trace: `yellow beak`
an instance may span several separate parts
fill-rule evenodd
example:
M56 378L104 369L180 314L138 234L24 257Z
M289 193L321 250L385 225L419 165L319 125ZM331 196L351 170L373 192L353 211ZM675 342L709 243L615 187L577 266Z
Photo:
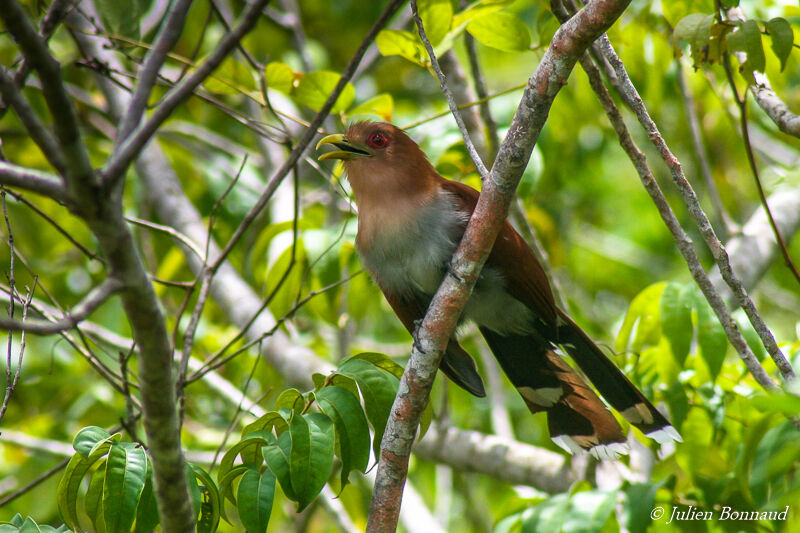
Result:
M365 148L349 141L341 134L333 134L325 137L318 142L315 149L319 150L321 146L329 144L334 145L338 150L325 153L318 157L319 161L331 159L349 160L360 157L370 157L373 155Z

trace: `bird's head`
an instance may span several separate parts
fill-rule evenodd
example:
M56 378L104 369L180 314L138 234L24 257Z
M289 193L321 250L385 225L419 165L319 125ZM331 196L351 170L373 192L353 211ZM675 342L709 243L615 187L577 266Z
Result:
M335 134L324 137L317 145L317 150L326 145L332 145L336 150L319 155L319 160L339 159L343 161L345 170L359 202L359 193L378 194L382 191L388 192L400 186L410 191L420 191L436 173L417 144L400 129L390 123L358 122L349 126L344 134Z

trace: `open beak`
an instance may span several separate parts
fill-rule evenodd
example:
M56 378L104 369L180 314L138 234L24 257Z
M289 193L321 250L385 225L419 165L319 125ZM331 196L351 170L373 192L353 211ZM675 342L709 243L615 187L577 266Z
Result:
M316 147L318 151L321 146L329 144L334 145L338 150L325 153L318 157L319 161L330 159L348 160L366 156L371 158L371 154L366 148L350 142L341 134L334 134L327 136L320 140Z

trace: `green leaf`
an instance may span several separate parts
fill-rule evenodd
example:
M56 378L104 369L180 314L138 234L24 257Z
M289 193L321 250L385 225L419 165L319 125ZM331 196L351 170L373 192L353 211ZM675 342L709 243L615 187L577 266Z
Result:
M268 525L275 495L276 481L275 475L269 469L262 472L253 467L249 467L242 477L238 487L237 495L239 516L242 524L249 533L265 533Z
M785 19L777 16L766 23L766 28L770 36L772 49L779 60L781 65L781 71L783 71L786 65L786 62L793 48L793 31L789 22Z
M521 533L548 533L560 531L566 517L569 505L569 494L558 494L533 507L532 511L529 516L525 517L522 524Z
M653 524L653 519L651 515L655 502L655 496L659 488L665 484L666 478L657 484L645 483L632 483L625 491L625 498L622 505L622 515L619 521L626 526L631 533L645 533Z
M348 110L346 115L351 116L362 114L368 114L375 115L388 122L392 121L392 115L394 107L394 102L392 96L386 92L378 95L371 99L363 103Z
M60 514L68 527L77 533L81 531L77 513L77 498L82 479L95 462L105 455L112 445L107 439L95 445L87 458L78 453L71 458L59 482L57 490L57 502Z
M19 533L41 533L41 530L37 523L31 518L27 517L22 525L19 529Z
M319 111L335 88L341 77L338 73L324 70L309 73L302 75L293 93L294 98L300 103L310 108L315 111ZM331 113L338 113L347 109L353 102L355 95L355 88L348 82L331 110Z
M148 461L145 485L139 499L139 504L136 510L136 516L134 533L151 533L160 522L160 517L158 511L158 504L156 498L154 487L152 464Z
M102 503L103 490L105 479L105 465L102 460L98 467L91 476L89 487L84 498L84 508L92 523L95 532L99 533L105 531Z
M657 344L661 335L660 324L660 298L666 284L662 282L651 285L638 294L631 303L616 340L616 351L621 352L631 349L635 352L640 352L645 343ZM636 326L636 334L631 346L631 337L634 327Z
M325 415L318 412L304 415L295 414L290 421L291 446L289 456L290 462L289 467L292 489L298 503L298 511L302 511L318 494L330 475L333 463L335 435L332 421Z
M677 48L679 41L687 41L690 45L695 68L703 63L715 59L709 57L710 40L712 35L711 29L715 21L715 16L712 14L707 15L701 14L690 14L679 21L674 30L673 36L674 44Z
M569 511L561 529L562 533L583 533L600 532L613 510L616 503L617 490L592 490L576 493L571 498Z
M695 293L694 286L671 282L666 285L661 295L660 306L662 332L669 342L671 352L678 365L682 368L690 349L693 336L692 313L692 307Z
M230 448L225 454L220 462L219 470L217 474L217 478L221 486L221 480L234 468L234 464L237 456L241 454L243 462L258 467L261 465L262 459L258 454L258 450L265 445L270 445L276 442L275 436L267 429L252 431L243 436L241 440ZM270 412L261 419L271 414Z
M137 444L131 443L120 443L111 447L107 458L102 504L106 533L125 533L129 532L133 524L140 497L145 484L147 467L147 457L143 448Z
M299 294L304 278L303 266L306 262L306 254L302 239L297 239L294 251L291 245L276 259L269 271L266 281L265 294L272 297L269 308L275 316L283 316L292 308Z
M285 64L280 62L269 62L265 68L265 79L268 87L279 91L286 94L290 94L294 86L296 75L292 68Z
M417 3L419 15L422 20L426 35L432 46L437 46L445 37L448 33L453 19L453 9L450 0L419 0Z
M72 444L74 449L84 457L88 457L92 449L99 443L111 438L111 435L105 429L94 426L89 426L80 430L75 437Z
M203 86L212 93L227 95L245 93L251 92L256 90L256 83L250 68L245 64L229 55L214 71L210 77L203 81Z
M700 347L700 353L708 368L713 382L719 374L726 355L728 343L727 337L721 324L700 292L696 292L694 305L697 316L697 329L698 343Z
M357 396L342 387L329 386L320 390L316 395L317 402L321 411L333 421L339 440L339 456L342 462L341 479L342 488L348 483L349 472L354 469L365 472L369 461L370 445L370 437L368 423Z
M276 444L262 447L262 454L269 468L279 481L284 492L288 498L297 501L297 497L292 486L291 472L290 467L290 459L292 444L291 431L286 431L278 437Z
M676 1L669 1L661 3L664 15L670 25L676 27L680 20L681 20L691 13L698 13L707 14L715 12L716 7L713 0L680 0Z
M302 412L305 403L302 394L297 389L291 388L290 389L284 390L278 397L275 404L275 411L285 408L297 412Z
M120 2L117 0L97 0L94 5L106 31L113 35L122 36L134 40L140 40L140 27L139 22L143 13L140 10L138 2Z
M350 359L340 366L338 372L356 380L364 400L367 416L375 431L373 442L373 450L377 461L380 455L380 445L393 402L396 395L399 382L395 376L365 361L358 359Z
M220 495L229 500L232 504L236 505L236 499L232 487L234 481L250 468L256 468L251 465L239 465L229 470L225 476L218 480L219 482L219 491ZM220 501L220 515L228 521L225 511L224 501Z
M529 50L531 45L531 36L527 25L516 15L511 13L497 11L472 19L467 25L467 31L477 40L487 46L507 52L516 52Z
M504 7L512 3L515 0L482 0L471 5L459 13L454 16L452 25L455 28L466 24L475 18L498 11Z
M738 30L728 35L727 42L732 50L746 53L746 59L742 66L742 71L751 73L755 71L763 72L764 70L766 61L764 53L760 30L756 21L752 20L747 20L738 27Z
M425 67L429 64L429 59L426 51L418 36L408 31L402 30L381 30L376 37L375 41L379 51L384 56L398 55L420 66Z
M221 509L220 492L210 476L204 469L192 463L188 463L192 470L196 479L200 482L199 488L201 493L201 510L200 515L197 521L197 533L213 533L217 530L221 513Z

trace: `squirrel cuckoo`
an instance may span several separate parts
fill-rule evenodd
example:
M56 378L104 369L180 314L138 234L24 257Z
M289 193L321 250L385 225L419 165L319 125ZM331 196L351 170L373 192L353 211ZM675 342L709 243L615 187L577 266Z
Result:
M666 419L563 310L556 306L548 279L531 249L507 221L496 241L461 318L476 322L488 345L532 413L546 411L551 438L569 454L588 449L596 458L613 459L627 451L626 438L618 421L578 373L554 351L557 345L565 350L613 408L645 434L661 443L682 438ZM428 306L443 278L480 194L469 186L440 177L416 143L397 127L387 123L361 122L351 125L344 134L327 135L316 146L333 145L337 150L322 154L318 159L341 159L359 209L356 246L363 263L406 328L414 335L415 322L423 318ZM471 356L451 337L439 368L454 382L477 397L485 396L484 386Z

